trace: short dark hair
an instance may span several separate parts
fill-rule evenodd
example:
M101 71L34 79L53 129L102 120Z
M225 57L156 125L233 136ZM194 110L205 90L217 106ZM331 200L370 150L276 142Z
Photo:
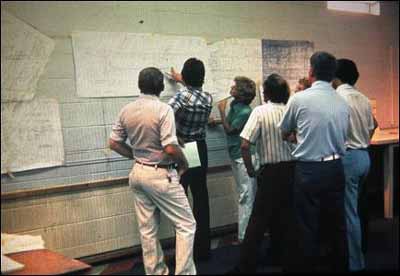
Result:
M140 71L138 79L138 86L141 92L141 93L159 96L160 94L164 89L164 77L161 71L158 69L154 67L149 67Z
M273 73L274 74L269 75L263 84L263 91L265 98L265 99L269 99L271 102L278 103L282 103L286 104L289 98L290 94L290 90L289 86L287 82L284 78L277 74Z
M337 62L337 67L335 75L342 83L346 83L352 85L354 85L357 81L359 77L359 73L357 69L356 65L352 60L348 59L338 59Z
M186 60L184 64L183 68L181 72L182 77L185 84L195 87L200 87L203 85L204 81L205 73L205 69L204 65L202 61L195 58L191 58L187 60Z
M243 103L248 105L252 102L256 95L256 85L254 81L246 77L242 76L238 76L234 78L234 79L239 98L239 101Z
M299 79L298 83L304 86L304 89L310 88L311 86L309 79L304 77L304 78Z
M310 64L313 71L313 73L317 80L320 80L330 82L334 78L336 70L336 59L332 54L325 52L320 51L313 54L310 59Z

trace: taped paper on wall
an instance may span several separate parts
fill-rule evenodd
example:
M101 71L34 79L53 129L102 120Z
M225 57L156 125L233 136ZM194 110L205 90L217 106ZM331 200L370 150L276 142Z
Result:
M42 34L27 24L8 13L3 8L1 11L1 102L24 101L33 99L39 78L42 74L51 54L54 49L55 43L53 40Z
M308 76L309 64L309 60L314 50L313 42L307 41L277 40L269 40L263 39L262 42L263 79L265 80L271 73L276 73L282 76L288 83L291 91L294 91L299 79Z
M208 69L209 54L205 39L199 37L181 36L173 36L138 33L111 33L89 32L73 32L72 38L76 78L77 95L81 97L115 97L139 95L138 80L139 71L147 67L155 67L165 72L169 72L171 67L180 68L188 58L195 57L203 61ZM174 95L178 88L177 83L165 76L165 87L162 97ZM207 80L204 89L209 91L213 87L211 75L207 74Z
M56 100L52 99L34 100L30 102L1 103L1 174L6 173L23 171L33 169L50 167L62 165L64 161L64 155L63 140L59 110L59 106Z

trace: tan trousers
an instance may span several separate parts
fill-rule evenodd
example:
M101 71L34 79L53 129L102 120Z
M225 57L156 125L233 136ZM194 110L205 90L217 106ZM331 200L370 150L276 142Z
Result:
M192 275L196 274L196 269L193 260L193 248L194 236L196 229L196 223L186 195L183 188L179 182L179 177L175 169L167 169L135 164L129 176L129 182L134 194L136 215L139 229L142 247L144 267L147 275L166 275L170 272L164 261L164 255L157 235L160 221L160 211L171 221L175 228L176 234L176 260L175 275Z

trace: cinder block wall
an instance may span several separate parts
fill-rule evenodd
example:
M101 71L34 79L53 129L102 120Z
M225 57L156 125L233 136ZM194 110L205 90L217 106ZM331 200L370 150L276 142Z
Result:
M129 97L110 99L91 99L77 98L75 90L75 77L70 34L75 31L124 32L155 33L177 35L200 36L212 42L228 38L258 38L314 41L315 50L326 50L339 57L352 58L358 65L361 75L358 86L368 97L376 100L377 118L381 127L398 126L398 21L399 7L397 2L381 2L381 16L361 15L327 10L325 1L293 2L140 2L107 1L83 2L64 1L52 2L24 2L2 1L1 7L56 41L56 47L39 82L36 98L56 98L60 105L66 162L62 167L18 173L14 179L1 175L1 193L79 183L128 175L132 163L109 152L105 147L110 127L120 108L135 98ZM39 234L44 237L47 247L74 257L81 257L137 245L139 241L132 203L132 196L127 186L114 186L10 200L1 200L1 232ZM209 174L209 183L212 227L222 226L236 222L237 211L235 190L230 170ZM211 167L229 164L222 128L208 131L209 154ZM173 236L172 229L168 223L163 223L160 236L164 238ZM389 65L392 61L394 70L391 74ZM391 47L394 59L389 60Z

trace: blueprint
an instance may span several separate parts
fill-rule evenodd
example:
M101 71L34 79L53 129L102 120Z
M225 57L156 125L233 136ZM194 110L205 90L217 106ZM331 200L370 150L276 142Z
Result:
M277 73L287 80L291 90L294 91L299 79L308 76L309 64L309 60L313 52L313 43L308 41L277 40L270 40L262 39L262 58L263 62L262 67L264 81L271 73Z
M30 100L34 97L37 84L39 78L42 74L52 52L55 44L53 40L47 37L28 25L2 9L1 12L1 102L23 101Z

